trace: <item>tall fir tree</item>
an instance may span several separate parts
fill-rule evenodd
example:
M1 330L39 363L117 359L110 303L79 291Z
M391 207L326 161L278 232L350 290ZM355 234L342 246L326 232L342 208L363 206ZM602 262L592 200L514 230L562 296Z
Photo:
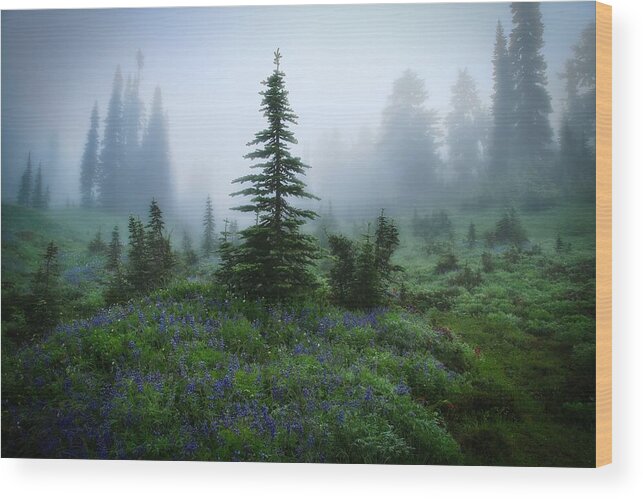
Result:
M33 172L32 174L31 152L28 153L27 165L25 170L22 176L17 200L19 205L26 206L30 206L31 202L32 186L32 180Z
M510 159L514 120L514 105L513 100L514 94L513 89L514 85L512 67L507 45L507 41L502 24L498 20L493 59L493 89L491 110L492 114L492 119L488 157L489 161L488 171L492 185L497 185L499 180L506 180L507 171Z
M143 199L155 198L159 204L163 206L166 211L171 211L173 207L171 169L169 143L167 127L167 118L163 106L163 102L160 87L156 87L150 111L148 123L142 140L139 164L144 181L140 186L143 192L139 192L139 197Z
M445 120L447 132L446 138L449 154L449 162L459 189L472 185L474 180L479 175L480 170L484 137L485 133L484 128L483 110L478 94L475 82L466 68L459 71L457 80L451 90L451 109Z
M383 175L381 180L384 184L377 193L383 198L392 192L391 186L395 185L395 198L391 200L382 199L393 207L405 207L421 205L433 193L438 191L436 183L438 171L442 164L438 151L441 135L437 112L426 107L427 93L424 81L413 71L407 70L393 83L393 90L383 114L382 134L378 147L378 154L385 166L382 170ZM390 171L390 165L395 165L396 170Z
M559 134L560 147L559 164L559 178L568 191L568 195L585 196L591 200L595 195L595 141L596 119L595 107L596 99L596 28L594 23L590 23L583 31L578 42L573 48L573 56L566 61L564 71L561 75L565 83L566 96Z
M542 51L544 45L543 36L543 27L539 2L512 2L511 7L512 17L514 25L510 36L509 51L514 83L514 142L516 151L521 161L528 164L541 163L551 151L552 131L548 117L552 111L551 100L547 87L546 63Z
M122 173L123 153L123 106L122 102L123 82L120 65L116 70L113 82L112 92L105 121L104 135L100 157L99 197L101 206L109 210L114 210L120 207L121 199L119 189L121 184L120 177Z
M231 195L250 196L249 203L235 208L239 211L256 214L257 223L241 232L242 243L226 256L222 255L224 273L233 279L232 285L240 294L263 297L271 301L279 301L296 296L311 289L316 283L310 267L318 256L317 244L311 236L301 233L300 228L308 220L314 219L317 215L314 211L295 207L291 199L319 199L306 191L306 185L300 177L308 166L290 152L290 144L297 144L294 133L288 129L290 124L296 124L297 117L290 106L284 79L286 74L280 69L281 55L277 49L274 59L275 70L262 84L266 87L262 92L261 110L268 123L267 128L255 134L255 139L248 144L257 148L245 156L249 160L260 160L251 167L260 171L237 179L235 183L250 183L251 186Z
M128 76L127 82L125 86L123 102L123 141L124 153L126 157L134 159L140 146L142 125L144 118L144 105L139 95L140 80L138 76L134 77Z
M133 76L128 76L123 98L123 171L120 177L124 208L140 212L147 207L138 200L147 199L152 196L139 196L141 187L146 185L149 181L141 167L141 137L145 114L145 107L139 95L143 57L139 49L137 53L137 73Z
M89 208L93 206L95 201L95 186L99 169L99 161L98 157L99 151L99 135L98 131L99 125L99 119L98 104L95 103L92 110L90 120L90 127L88 131L81 163L80 185L81 205L84 208Z
M34 208L41 210L45 208L45 193L43 189L42 169L42 165L40 162L37 171L33 189L31 203Z
M206 200L205 211L203 219L203 228L202 249L203 253L206 258L214 255L216 249L215 234L215 222L212 202L209 194Z

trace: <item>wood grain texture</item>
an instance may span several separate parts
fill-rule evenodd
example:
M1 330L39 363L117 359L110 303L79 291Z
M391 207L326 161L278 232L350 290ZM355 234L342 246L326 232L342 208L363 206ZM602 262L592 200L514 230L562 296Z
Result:
M612 196L612 7L598 2L596 8L597 93L596 98L596 246L596 395L596 467L612 463L612 278L611 272L612 260Z

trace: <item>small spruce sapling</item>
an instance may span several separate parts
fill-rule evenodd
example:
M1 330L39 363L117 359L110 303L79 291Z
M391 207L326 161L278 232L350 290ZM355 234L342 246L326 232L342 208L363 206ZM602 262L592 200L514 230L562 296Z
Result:
M59 269L58 256L58 248L52 240L47 246L39 268L35 274L32 285L31 302L31 310L27 310L27 315L32 327L38 332L42 332L55 324L58 318L60 306L60 300L58 286Z
M89 242L88 249L91 255L99 255L103 254L107 251L107 247L106 243L102 239L102 232L99 228L93 240Z
M120 270L121 264L122 244L121 244L118 226L114 226L112 233L111 238L107 252L107 258L106 269L115 272Z
M214 255L216 249L215 234L215 222L212 202L209 195L206 200L205 212L203 219L203 232L202 247L203 255L207 258Z

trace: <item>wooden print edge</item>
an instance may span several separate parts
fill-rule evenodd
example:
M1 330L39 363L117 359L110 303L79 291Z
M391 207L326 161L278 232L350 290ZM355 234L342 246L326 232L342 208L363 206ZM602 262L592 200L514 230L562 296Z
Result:
M596 9L596 157L596 467L612 463L612 276L611 272L612 260L612 114L612 6L596 2Z

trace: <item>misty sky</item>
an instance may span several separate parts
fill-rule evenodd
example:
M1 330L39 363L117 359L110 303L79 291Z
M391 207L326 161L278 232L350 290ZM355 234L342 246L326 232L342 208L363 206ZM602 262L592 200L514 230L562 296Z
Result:
M148 109L155 85L160 84L169 121L174 178L180 202L187 208L201 211L206 193L211 193L219 210L239 203L228 198L233 178L247 173L249 161L242 158L249 150L245 145L265 123L259 112L261 82L272 70L273 50L280 47L292 106L300 118L295 133L300 142L294 151L314 168L325 138L336 129L343 142L349 143L367 128L375 137L392 83L408 67L425 79L429 95L428 106L438 109L443 117L448 110L449 94L459 68L468 68L476 82L483 102L487 105L492 91L491 62L497 20L502 22L508 35L511 28L509 3L467 4L246 7L26 11L2 11L2 198L13 201L29 149L36 163L42 161L55 204L78 199L78 180L81 156L93 104L95 100L104 119L115 67L120 63L125 74L135 72L135 53L139 47L146 56L140 93ZM541 3L550 92L555 110L559 108L563 89L558 74L583 28L595 18L594 2ZM551 121L557 130L556 114Z

